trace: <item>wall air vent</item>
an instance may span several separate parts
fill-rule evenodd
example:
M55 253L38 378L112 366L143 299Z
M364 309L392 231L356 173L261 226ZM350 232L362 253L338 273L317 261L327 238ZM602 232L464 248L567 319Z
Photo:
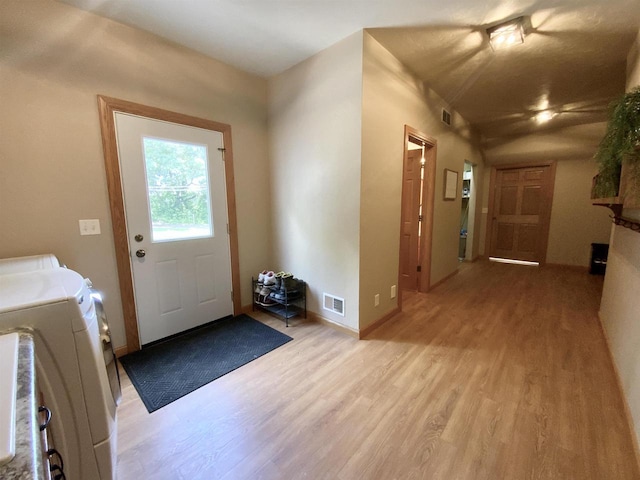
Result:
M451 124L451 113L446 110L443 107L442 112L442 122L450 126Z
M339 315L344 316L344 299L323 292L323 308Z

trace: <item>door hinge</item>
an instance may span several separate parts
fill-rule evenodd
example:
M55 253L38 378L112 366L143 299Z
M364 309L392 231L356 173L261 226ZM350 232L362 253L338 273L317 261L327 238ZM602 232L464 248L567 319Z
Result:
M234 298L234 294L233 290L230 292L231 295L231 299L233 302Z
M225 155L226 149L224 147L220 147L219 146L218 151L222 152L222 160L224 163L225 159Z
M230 228L228 223L226 224L227 228L227 234L230 235Z
M418 221L420 222L423 221L423 215L419 215L418 217Z
M417 272L421 272L421 265L418 265L417 268Z

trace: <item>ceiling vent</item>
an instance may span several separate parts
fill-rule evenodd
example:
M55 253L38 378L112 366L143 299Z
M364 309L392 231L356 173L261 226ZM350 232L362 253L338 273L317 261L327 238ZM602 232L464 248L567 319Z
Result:
M323 308L339 315L344 316L344 299L325 293L323 293Z
M443 107L442 112L442 122L450 126L451 124L451 113L446 110Z

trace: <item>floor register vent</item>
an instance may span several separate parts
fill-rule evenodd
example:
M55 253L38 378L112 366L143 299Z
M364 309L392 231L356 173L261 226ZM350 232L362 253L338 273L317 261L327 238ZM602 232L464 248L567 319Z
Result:
M324 309L328 310L337 314L344 316L344 299L323 292L323 305Z

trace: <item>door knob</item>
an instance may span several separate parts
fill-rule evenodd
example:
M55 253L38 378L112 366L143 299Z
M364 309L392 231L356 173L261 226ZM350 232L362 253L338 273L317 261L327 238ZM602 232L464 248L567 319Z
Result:
M146 253L144 249L140 249L136 251L136 255L138 258L142 258L145 257Z
M143 235L139 234L136 234L134 238L136 242L140 242L143 241L144 238Z

